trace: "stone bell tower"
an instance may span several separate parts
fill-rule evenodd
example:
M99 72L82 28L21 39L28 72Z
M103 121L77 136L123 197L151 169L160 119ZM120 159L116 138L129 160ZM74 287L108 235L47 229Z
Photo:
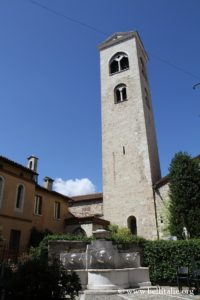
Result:
M157 238L156 213L152 186L156 181L160 179L160 169L155 130L151 98L146 65L148 58L145 50L137 32L120 33L113 35L100 45L101 85L102 134L103 185L104 213L104 218L115 224L125 227L129 227L133 233L150 239Z

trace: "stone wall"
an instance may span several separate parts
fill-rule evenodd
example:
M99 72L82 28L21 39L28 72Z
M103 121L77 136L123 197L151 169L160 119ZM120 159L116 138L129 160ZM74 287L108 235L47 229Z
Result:
M159 233L159 237L162 238L169 235L169 233L165 231L168 225L168 215L169 197L169 187L168 183L166 183L155 190L155 199L157 214L157 220Z
M70 212L76 216L88 216L95 215L102 216L103 214L103 201L89 200L91 201L87 201L81 202L73 203L73 206L70 207Z

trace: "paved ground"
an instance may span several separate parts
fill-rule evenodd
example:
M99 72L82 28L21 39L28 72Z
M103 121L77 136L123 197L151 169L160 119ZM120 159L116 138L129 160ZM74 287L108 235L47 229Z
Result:
M114 293L110 291L110 293L108 292L102 291L97 294L97 293L86 292L86 293L82 295L77 299L84 300L131 300L135 299L140 300L181 300L179 299L186 300L200 300L200 295L188 294L188 290L185 290L181 293L178 292L177 288L173 287L161 287L163 288L158 287L158 288L146 290L129 290L129 291L125 293L124 291L118 291L118 294Z

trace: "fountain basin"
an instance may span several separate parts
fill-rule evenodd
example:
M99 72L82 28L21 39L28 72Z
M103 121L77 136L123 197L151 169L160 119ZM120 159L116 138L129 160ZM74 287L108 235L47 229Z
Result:
M149 269L145 267L141 267L137 268L114 269L100 269L78 270L74 271L79 275L83 289L96 290L112 290L123 289L152 286L149 277Z

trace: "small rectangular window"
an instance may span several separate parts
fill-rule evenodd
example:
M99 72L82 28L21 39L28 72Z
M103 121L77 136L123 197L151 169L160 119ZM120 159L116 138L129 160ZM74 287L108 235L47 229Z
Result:
M35 197L35 204L34 213L38 215L41 215L42 213L42 197L37 195Z
M54 207L54 218L56 219L60 219L60 203L59 202L55 202Z

